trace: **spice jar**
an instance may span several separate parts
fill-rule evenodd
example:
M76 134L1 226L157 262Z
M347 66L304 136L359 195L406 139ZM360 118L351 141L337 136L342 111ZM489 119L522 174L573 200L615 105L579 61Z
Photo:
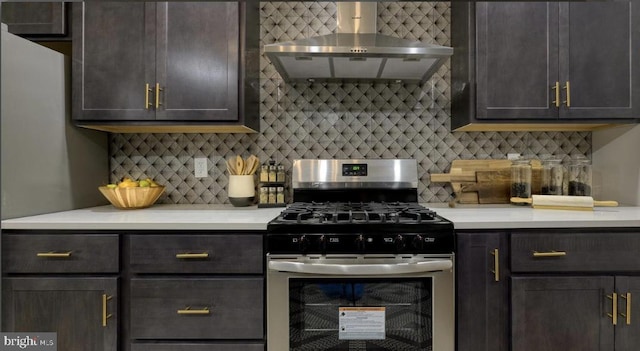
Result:
M542 161L542 174L540 194L545 195L563 195L563 188L564 168L561 163L560 159L553 158Z
M269 167L269 171L268 182L276 182L277 180L277 173L275 164L271 164Z
M264 204L268 203L268 195L269 195L267 187L262 187L260 188L259 199L259 203Z
M529 160L523 159L513 160L511 167L511 198L531 198L531 193L532 169ZM527 205L524 203L517 203L511 202L512 204Z
M592 169L590 160L583 156L580 156L573 159L569 165L568 170L569 183L568 186L568 195L581 196L591 196L592 178Z
M285 182L285 175L284 166L282 165L278 165L277 167L276 178L277 182Z
M276 187L269 187L268 196L268 203L271 204L275 204L276 202Z
M277 203L281 204L285 202L284 197L284 187L277 187L276 199L276 203Z
M268 182L269 180L269 166L266 164L265 164L261 166L260 178L260 182Z

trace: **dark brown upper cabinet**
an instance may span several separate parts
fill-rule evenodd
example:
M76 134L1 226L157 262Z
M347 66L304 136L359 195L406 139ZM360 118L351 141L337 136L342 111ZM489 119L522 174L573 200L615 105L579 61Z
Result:
M640 110L640 61L635 55L640 48L640 8L627 1L607 2L452 2L452 41L454 48L452 63L452 129L474 130L471 126L481 126L477 130L489 130L502 124L509 124L517 130L519 125L538 125L539 129L568 129L579 130L583 127L598 126L603 123L638 122Z
M257 3L247 2L86 2L73 5L73 118L76 124L89 128L114 132L256 132L259 128L259 51L258 47L259 31Z
M9 32L21 36L38 38L49 37L54 37L59 40L68 34L68 22L67 5L62 2L16 2L10 1L1 3L2 23L7 24Z

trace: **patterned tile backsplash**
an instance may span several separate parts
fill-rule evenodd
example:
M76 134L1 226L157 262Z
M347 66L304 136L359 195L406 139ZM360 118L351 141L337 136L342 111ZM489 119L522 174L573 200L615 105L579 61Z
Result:
M534 157L580 155L591 156L591 132L450 132L450 63L445 64L425 85L399 84L314 83L294 84L284 83L264 54L261 60L260 134L110 134L111 153L110 158L111 181L116 181L125 176L137 178L150 177L167 186L166 193L159 199L158 203L197 204L228 203L226 187L228 179L224 159L231 156L255 154L263 161L271 159L284 166L289 172L293 160L299 158L413 158L417 160L420 179L419 198L421 202L447 202L451 195L450 186L442 184L429 184L429 173L445 173L454 159L471 159L504 158L507 153L519 153ZM333 33L336 27L336 7L334 2L261 2L261 42L265 44ZM448 2L378 2L378 31L384 34L450 46L450 8ZM194 157L206 157L209 161L209 178L194 178Z

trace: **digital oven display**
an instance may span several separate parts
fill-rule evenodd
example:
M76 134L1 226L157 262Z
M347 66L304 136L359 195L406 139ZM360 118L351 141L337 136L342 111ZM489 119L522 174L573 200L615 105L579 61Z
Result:
M343 164L342 167L342 176L367 176L367 164Z

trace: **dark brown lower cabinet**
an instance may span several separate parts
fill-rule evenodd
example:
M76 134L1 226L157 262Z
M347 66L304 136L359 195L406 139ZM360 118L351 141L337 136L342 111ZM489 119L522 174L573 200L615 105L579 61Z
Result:
M640 349L640 277L622 276L616 276L616 290L619 295L618 312L620 317L615 332L615 351L634 351Z
M457 311L457 351L508 351L508 280L506 240L506 233L483 232L459 233L457 239L457 293L456 297Z
M560 351L569 350L592 351L636 351L640 349L640 238L637 228L576 228L570 229L521 229L501 232L483 231L457 231L456 263L457 351Z
M594 276L596 277L516 277L512 279L512 350L517 351L544 351L567 350L596 351L614 350L614 333L613 316L613 307L614 277Z
M8 332L57 332L57 350L64 351L118 351L118 298L117 294L118 278L52 277L11 277L3 279L3 321L2 330Z

